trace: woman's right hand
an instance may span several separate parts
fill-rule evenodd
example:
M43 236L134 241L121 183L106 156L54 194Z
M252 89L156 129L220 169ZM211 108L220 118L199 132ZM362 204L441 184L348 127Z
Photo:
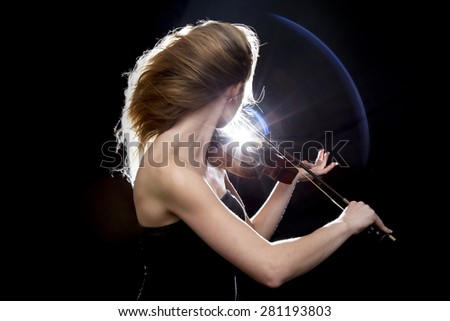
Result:
M392 233L391 229L387 228L379 217L371 207L363 202L359 201L351 201L341 214L338 219L347 223L352 230L353 230L355 234L359 233L370 225L374 224L382 231L386 233Z

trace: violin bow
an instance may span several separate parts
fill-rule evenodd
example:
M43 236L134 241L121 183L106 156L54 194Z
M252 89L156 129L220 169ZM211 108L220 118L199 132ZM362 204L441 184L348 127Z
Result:
M325 187L343 202L347 205L351 202L344 197L324 181L321 177L316 174L305 164L300 160L297 159L292 155L284 150L280 151L280 149L262 133L259 129L254 126L248 118L244 115L245 116L240 118L244 120L246 126L261 139L277 152L283 158L294 166L300 167L306 171L311 177L305 175L306 178L320 191L336 205L339 209L344 210L344 207L339 204L322 186ZM392 234L383 232L373 225L372 225L367 228L368 233L373 233L382 240L387 236L391 241L396 241L396 239Z

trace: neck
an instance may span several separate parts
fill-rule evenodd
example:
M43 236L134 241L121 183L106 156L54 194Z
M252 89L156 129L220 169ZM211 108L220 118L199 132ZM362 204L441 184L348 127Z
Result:
M165 142L169 144L170 154L174 155L174 160L179 161L188 166L194 167L206 171L205 161L207 148L216 127L221 117L223 111L224 105L221 101L215 101L197 110L189 113L182 118L171 128L159 136L155 142Z
M220 102L215 101L197 110L190 112L178 121L169 131L173 133L177 133L180 137L186 139L191 136L195 136L195 141L204 144L209 142L215 129L219 122L223 109L223 105L221 106Z

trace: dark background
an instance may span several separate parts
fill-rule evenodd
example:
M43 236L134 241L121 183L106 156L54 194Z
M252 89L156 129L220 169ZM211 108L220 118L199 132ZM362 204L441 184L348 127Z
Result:
M126 79L120 75L131 68L139 55L172 28L207 18L245 23L255 27L263 44L255 78L255 91L266 89L266 97L261 105L276 140L295 140L299 145L308 140L323 141L324 130L332 130L336 138L350 140L343 151L349 166L339 167L325 177L328 183L347 198L362 200L370 204L394 231L397 241L379 241L365 233L352 238L326 261L314 270L289 282L278 289L267 289L243 277L241 299L251 300L448 300L448 264L444 225L445 216L439 207L433 206L437 200L424 195L434 194L435 185L428 182L439 159L425 137L426 127L430 126L424 114L418 115L429 79L425 75L430 53L424 19L429 18L427 10L409 2L394 8L388 1L200 1L174 0L158 3L134 0L128 1L69 2L49 7L37 5L36 14L27 23L22 43L26 49L24 78L18 87L28 87L17 98L17 109L31 124L13 121L27 136L20 154L20 175L15 176L5 200L13 205L2 226L3 268L1 298L7 300L135 300L140 282L140 260L130 187L122 178L114 177L101 165L105 158L104 144L114 141L114 128L120 116ZM274 239L301 235L311 231L339 214L339 210L311 185L305 183L298 186ZM352 77L364 104L364 118L348 96L348 90L315 48L304 47L304 39L273 19L270 14L282 16L306 28L324 42L340 60ZM254 181L232 177L246 204L249 215L264 201L274 183L268 178ZM361 125L366 119L368 131ZM28 7L28 13L33 13L34 7Z

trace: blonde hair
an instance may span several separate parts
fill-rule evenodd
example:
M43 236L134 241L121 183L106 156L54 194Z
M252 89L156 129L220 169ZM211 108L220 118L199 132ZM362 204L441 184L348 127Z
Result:
M186 112L200 108L218 98L228 86L245 82L243 104L254 104L252 84L259 48L259 40L253 29L246 25L209 20L202 20L194 24L172 30L164 37L158 41L153 49L147 50L137 59L134 68L125 74L129 79L125 93L125 102L120 120L115 130L118 144L117 148L123 148L127 155L124 159L120 170L132 185L139 165L141 156L152 139L172 127Z

